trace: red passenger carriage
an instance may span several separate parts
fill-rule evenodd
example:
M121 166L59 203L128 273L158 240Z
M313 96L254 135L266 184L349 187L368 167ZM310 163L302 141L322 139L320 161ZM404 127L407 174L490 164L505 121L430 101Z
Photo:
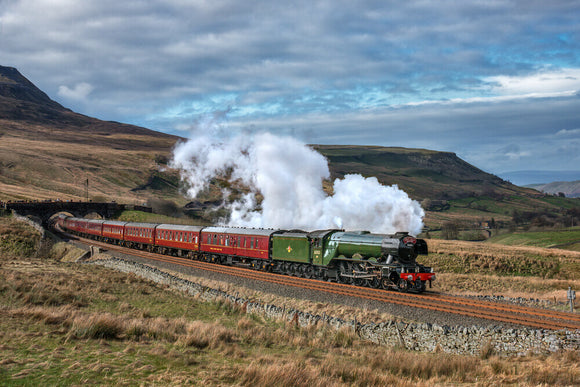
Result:
M95 237L94 239L98 239L102 236L103 224L106 221L102 220L99 220L91 219L86 221L84 233L91 235Z
M208 227L201 230L201 244L200 251L210 254L216 254L230 256L253 258L269 260L270 237L276 230L217 227Z
M136 247L142 249L153 246L155 242L154 240L155 236L155 229L159 224L147 223L127 223L125 226L125 235L124 239L127 246L130 247Z
M125 226L128 222L114 221L105 221L103 224L102 236L105 242L110 243L120 244L121 241L123 241L125 233Z
M155 244L161 253L167 254L168 253L180 256L188 255L189 257L193 258L193 254L199 251L200 233L202 227L198 226L177 225L167 224L162 224L157 226L155 233Z
M79 233L84 233L86 229L86 224L88 220L86 219L71 217L67 217L64 222L66 229L71 230L74 232Z

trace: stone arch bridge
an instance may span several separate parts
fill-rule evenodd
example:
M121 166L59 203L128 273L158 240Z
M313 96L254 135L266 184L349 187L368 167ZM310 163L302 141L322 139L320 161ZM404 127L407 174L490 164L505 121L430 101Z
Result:
M152 212L150 207L137 206L121 204L114 202L104 202L100 203L86 202L49 201L48 201L42 202L11 202L1 203L0 208L7 210L11 210L16 213L23 216L32 216L40 219L44 227L48 226L50 218L59 213L69 213L77 217L83 217L89 214L95 213L99 215L104 219L109 219L117 213L127 209L133 209L148 212Z

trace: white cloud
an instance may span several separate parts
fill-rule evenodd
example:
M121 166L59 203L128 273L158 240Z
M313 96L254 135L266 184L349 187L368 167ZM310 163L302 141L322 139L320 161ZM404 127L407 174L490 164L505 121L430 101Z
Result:
M540 159L538 151L546 147L544 135L562 142L578 138L580 74L578 2L552 0L549 7L538 1L526 2L525 8L515 1L459 2L393 2L329 0L299 0L295 2L176 0L127 1L107 0L0 0L0 64L14 67L44 91L72 110L107 120L115 120L171 132L190 127L203 114L227 110L230 127L301 134L304 142L397 145L476 154L487 145L494 151L509 143L528 143L534 157L503 156L501 162L550 164L564 163L563 158ZM487 158L479 167L491 169L499 157Z
M85 100L90 93L94 90L94 87L88 83L82 82L75 85L72 89L67 86L59 86L58 95L67 99L72 100Z
M555 94L564 93L569 94L580 90L580 68L566 68L554 71L543 72L522 76L508 76L502 75L489 77L484 80L492 84L492 91L499 94L508 95L546 95L550 96Z
M570 137L580 136L580 128L576 129L572 129L568 130L564 129L560 130L556 133L556 136L567 136L565 137L572 136Z

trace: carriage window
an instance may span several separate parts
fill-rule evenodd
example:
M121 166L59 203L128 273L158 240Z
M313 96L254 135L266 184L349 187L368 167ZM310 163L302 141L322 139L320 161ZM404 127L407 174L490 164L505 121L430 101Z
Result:
M250 248L253 248L254 242L254 238L251 238L250 243Z

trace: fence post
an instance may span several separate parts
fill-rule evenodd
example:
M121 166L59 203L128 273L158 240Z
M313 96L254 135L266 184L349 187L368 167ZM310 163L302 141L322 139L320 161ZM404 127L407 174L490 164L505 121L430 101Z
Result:
M574 310L574 301L576 297L576 292L569 287L568 291L567 292L567 299L569 300L570 306L570 312L573 312Z

